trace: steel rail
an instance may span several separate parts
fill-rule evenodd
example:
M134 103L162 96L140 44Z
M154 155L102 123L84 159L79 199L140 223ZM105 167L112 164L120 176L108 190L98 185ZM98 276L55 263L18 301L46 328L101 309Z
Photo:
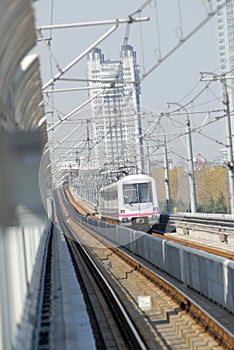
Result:
M110 247L110 244L108 244L108 248L112 250L115 254L119 255L122 259L129 263L132 267L140 272L146 276L150 280L165 291L169 295L183 308L194 318L217 339L228 349L234 349L234 341L233 334L203 308L195 302L185 293L178 288L173 284L161 276L151 269L128 254L123 250L116 247L117 246ZM99 238L102 242L107 241L104 237ZM99 236L94 233L95 237ZM165 238L170 240L171 238ZM165 237L163 235L163 240Z
M233 215L225 214L220 214L200 213L195 214L197 215L185 213L172 214L168 213L162 213L161 216L162 219L173 220L176 222L178 221L191 222L198 222L196 221L203 222L209 224L213 222L216 224L217 223L224 223L231 227L234 227L234 217Z
M157 226L150 229L150 233L155 236L163 239L172 241L179 244L204 251L208 253L217 255L218 256L224 257L230 260L234 260L234 253L206 245L208 244L197 243L193 241L189 240L184 240L186 239L176 237L172 235L164 235L165 232L158 230ZM88 216L96 220L100 220L102 219L93 213L92 208L88 207L85 203L77 202L69 189L66 189L65 194L67 199L72 206L79 214L83 215ZM111 224L119 224L116 222L110 221ZM233 223L230 219L230 225L233 225ZM210 229L210 222L209 224L209 231ZM179 215L178 217L177 216L179 222ZM181 221L181 216L180 219Z
M37 318L35 326L33 341L33 349L40 350L42 344L49 344L48 333L49 333L48 329L43 326L43 322L44 304L47 303L47 309L50 304L50 292L46 291L46 287L49 282L47 277L51 271L51 261L50 263L51 250L53 231L53 224L51 224L48 230L48 235L46 239L45 249L42 267L41 279L40 286L40 290L38 300L37 314Z
M108 281L94 261L89 253L87 248L85 248L81 241L75 236L74 238L77 244L77 248L85 261L88 267L90 272L94 278L100 289L100 290L104 295L105 299L109 306L115 319L119 324L121 332L127 341L128 343L129 349L136 350L147 350L147 347L142 339L142 338L134 323L131 319L128 313L120 300ZM73 234L67 222L67 217L63 218L61 214L60 219L62 220L63 224L73 237ZM118 317L115 316L118 315Z
M148 267L147 267L142 264L137 260L122 250L116 247L112 248L110 247L108 248L112 250L137 270L147 277L151 281L161 288L177 302L183 308L194 318L217 339L224 345L229 349L234 349L234 341L233 334L227 329L211 315L199 305L194 301L189 296L167 280L161 276L160 276Z
M224 251L220 249L208 246L200 243L196 243L186 240L180 239L182 238L177 238L172 236L168 236L152 232L152 235L158 237L162 239L167 240L192 248L204 251L208 253L212 254L229 259L230 260L234 260L234 253L226 251Z

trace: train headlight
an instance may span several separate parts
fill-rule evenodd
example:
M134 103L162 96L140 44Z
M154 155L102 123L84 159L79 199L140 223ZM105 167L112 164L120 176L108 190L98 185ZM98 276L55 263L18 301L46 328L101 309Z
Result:
M153 207L153 211L158 211L158 207Z
M125 210L120 210L120 213L125 213Z

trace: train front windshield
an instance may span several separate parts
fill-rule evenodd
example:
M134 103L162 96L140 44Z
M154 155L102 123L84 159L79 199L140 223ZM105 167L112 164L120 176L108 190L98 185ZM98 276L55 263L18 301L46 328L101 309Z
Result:
M152 202L151 188L151 184L149 183L139 183L137 184L124 184L123 187L124 200L124 204L128 204L141 203Z

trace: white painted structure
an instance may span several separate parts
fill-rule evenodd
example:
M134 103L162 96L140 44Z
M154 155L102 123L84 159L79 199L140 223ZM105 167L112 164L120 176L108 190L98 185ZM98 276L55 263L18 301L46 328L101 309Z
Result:
M105 60L104 56L99 48L95 48L88 54L87 69L87 74L89 90L89 98L91 98L104 88L104 92L91 101L91 113L93 120L93 128L95 143L95 157L99 167L106 163L115 168L131 164L135 165L139 168L142 168L142 141L140 137L141 133L140 103L139 68L136 61L136 54L131 45L121 47L120 59L115 61Z

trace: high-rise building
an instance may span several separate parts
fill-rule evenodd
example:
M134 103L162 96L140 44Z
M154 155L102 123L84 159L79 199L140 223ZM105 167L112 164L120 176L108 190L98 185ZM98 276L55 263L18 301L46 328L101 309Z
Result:
M142 169L143 165L142 154L143 150L141 137L142 133L140 110L140 103L139 68L136 61L136 54L131 45L123 46L120 53L120 59L114 61L106 59L99 48L95 48L89 53L87 63L87 75L89 91L89 99L95 95L100 94L91 101L91 113L95 146L94 149L96 162L99 167L106 165L110 168L116 169L124 167L135 167L138 171Z
M233 76L234 66L234 0L229 0L225 6L218 10L217 15L218 42L220 60L221 66L221 70L222 74L228 74ZM233 110L234 102L234 79L227 79L227 85L229 88L230 110ZM216 0L217 7L223 3L223 0Z

